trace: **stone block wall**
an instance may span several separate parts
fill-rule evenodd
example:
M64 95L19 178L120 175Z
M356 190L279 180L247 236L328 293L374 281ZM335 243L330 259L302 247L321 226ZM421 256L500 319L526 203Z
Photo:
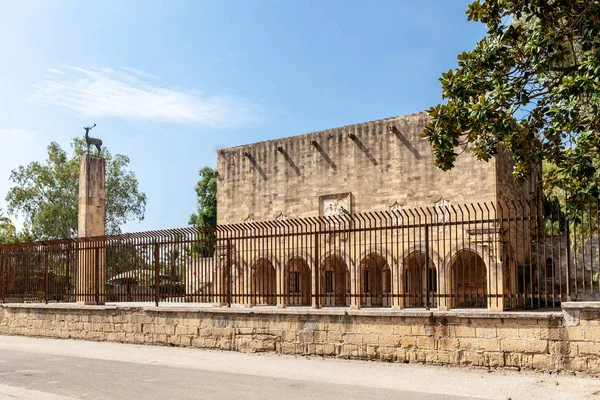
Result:
M249 217L255 221L274 220L281 214L289 218L318 217L320 196L351 193L351 212L387 211L396 203L408 208L432 206L441 199L449 200L453 204L496 201L495 162L477 162L467 150L458 158L455 169L444 172L435 167L430 145L420 136L429 116L423 112L415 114L359 124L220 150L217 161L218 179L218 224L242 223Z
M589 309L569 313L564 319L562 313L532 313L446 312L405 311L401 313L385 312L325 310L196 309L188 307L143 307L3 305L0 309L0 334L177 346L249 352L270 352L294 355L308 355L397 362L530 369L545 371L566 371L600 373L600 309Z
M275 220L280 215L290 218L314 217L319 215L320 200L322 196L351 193L351 212L389 211L395 203L407 208L432 207L440 200L449 200L451 205L528 198L531 183L516 184L512 177L512 162L504 152L490 162L477 161L468 150L461 150L454 169L444 172L434 166L431 146L421 135L428 120L428 113L419 113L369 122L220 150L217 159L218 181L218 224L241 223L248 219L255 221Z

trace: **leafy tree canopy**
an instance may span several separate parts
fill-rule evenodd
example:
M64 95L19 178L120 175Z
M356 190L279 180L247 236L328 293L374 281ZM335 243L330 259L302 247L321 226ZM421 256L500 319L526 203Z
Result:
M208 227L215 226L217 222L217 201L216 197L217 187L217 181L214 170L210 167L206 166L199 171L200 179L197 184L195 189L198 198L197 202L198 206L198 211L190 216L189 224L199 227Z
M2 209L0 209L0 244L11 242L10 238L14 237L15 231L14 226L8 217L4 213Z
M4 215L4 213L2 209L0 207L0 228L3 228L9 224L10 224L10 219Z
M31 232L31 237L36 240L73 237L77 236L78 218L78 194L79 156L86 152L85 140L76 138L72 142L73 153L69 156L57 143L53 142L48 146L48 158L44 163L33 162L26 166L21 166L11 172L10 179L14 184L6 198L9 214L22 214L25 218L25 229ZM143 220L146 206L146 195L139 191L138 184L135 174L127 169L130 161L128 157L120 154L112 155L107 149L103 149L101 154L106 160L106 234L120 233L120 226L131 219Z
M30 233L25 229L20 232L18 232L15 226L10 219L7 217L2 209L0 209L0 244L15 243L29 241L31 237Z
M533 166L545 161L553 165L544 176L545 191L561 190L569 194L567 207L573 209L585 202L598 199L599 192L600 102L600 2L595 0L487 0L473 2L468 6L467 19L484 23L488 30L486 36L478 42L474 50L458 55L458 68L442 74L442 95L448 101L427 110L431 118L423 133L432 145L437 166L444 170L452 169L461 145L469 146L476 158L487 161L503 147L515 161L514 175L516 179L524 179Z

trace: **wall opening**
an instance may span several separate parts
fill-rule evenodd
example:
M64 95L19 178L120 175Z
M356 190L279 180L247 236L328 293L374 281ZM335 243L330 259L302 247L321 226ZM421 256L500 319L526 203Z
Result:
M392 277L390 268L385 258L377 253L370 253L361 261L360 268L361 307L387 307L391 306L391 279Z
M487 307L487 275L486 266L482 258L475 252L471 250L462 250L455 254L451 267L452 307L459 308L483 308Z
M311 277L311 271L306 261L301 258L297 257L288 261L285 267L284 282L285 291L288 301L288 305L307 306L311 305L312 286Z
M224 265L221 271L220 276L219 289L218 293L215 293L215 301L223 304L227 303L229 296L231 297L231 303L244 304L250 303L247 298L245 288L244 273L243 266L233 261L231 267L227 264Z
M425 307L427 303L427 296L429 293L429 307L437 307L437 303L438 283L436 266L431 257L427 257L422 251L415 251L408 255L404 261L404 288L405 303L406 307Z
M276 305L277 301L276 283L276 273L275 268L271 262L264 258L257 260L253 267L254 272L253 273L252 286L255 304L260 305Z
M346 262L340 257L336 255L332 255L323 262L321 270L320 285L322 291L322 295L320 301L321 306L350 306L350 276Z

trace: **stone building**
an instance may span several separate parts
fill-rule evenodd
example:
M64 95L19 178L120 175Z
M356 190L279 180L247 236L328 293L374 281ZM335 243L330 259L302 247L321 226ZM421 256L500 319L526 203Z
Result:
M218 224L239 223L249 219L256 221L274 220L281 215L291 218L310 217L324 213L327 199L347 193L349 212L364 212L388 210L395 205L409 208L433 206L441 201L449 201L452 205L507 200L528 199L536 188L531 185L516 185L512 177L512 164L507 156L499 156L488 162L478 162L467 150L458 157L455 169L445 172L434 166L431 147L421 135L429 117L422 112L414 114L359 124L220 150L217 157L218 183Z
M217 254L216 268L222 271L232 267L231 281L216 273L213 292L233 294L235 303L258 304L366 307L377 306L398 308L431 306L446 309L453 307L474 306L503 310L506 306L504 298L516 288L514 269L528 257L529 247L518 240L519 233L509 234L512 228L502 223L490 223L490 219L499 218L508 211L501 205L513 202L524 204L537 196L537 176L522 184L515 183L512 177L512 163L504 153L487 162L476 161L467 149L457 149L459 155L454 169L444 172L434 166L431 147L421 134L429 116L423 112L219 150L217 165L218 225L247 226L245 238L234 239L229 251ZM330 226L343 230L333 238L290 234L277 240L249 238L273 221L293 231L290 220L313 218L340 220ZM366 238L367 229L351 231L358 225L367 226L353 217L364 219L368 213L381 213L387 221L379 236ZM471 223L480 209L480 221L487 210L487 223ZM471 214L469 204L483 204Z

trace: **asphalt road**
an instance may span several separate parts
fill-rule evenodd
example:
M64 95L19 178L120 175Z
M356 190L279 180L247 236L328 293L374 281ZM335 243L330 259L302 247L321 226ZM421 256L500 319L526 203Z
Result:
M252 399L292 400L297 399L462 399L471 398L518 399L544 398L565 399L600 399L600 381L576 377L497 372L426 366L236 353L173 348L0 336L0 399Z

